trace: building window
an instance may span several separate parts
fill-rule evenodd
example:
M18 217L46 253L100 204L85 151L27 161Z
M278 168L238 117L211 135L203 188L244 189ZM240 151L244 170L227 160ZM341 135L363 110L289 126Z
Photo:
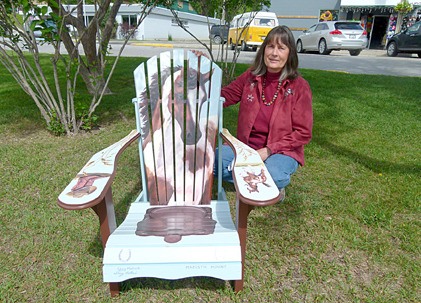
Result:
M188 27L188 20L186 20L180 19L180 22L186 27ZM178 26L177 20L176 19L172 19L172 25Z
M135 27L137 23L137 16L135 15L122 15L122 22L123 24L127 24L128 27L131 28Z
M122 15L122 23L120 26L120 33L119 33L122 37L126 37L131 31L131 37L133 37L135 33L133 30L136 27L137 23L137 16L135 15Z

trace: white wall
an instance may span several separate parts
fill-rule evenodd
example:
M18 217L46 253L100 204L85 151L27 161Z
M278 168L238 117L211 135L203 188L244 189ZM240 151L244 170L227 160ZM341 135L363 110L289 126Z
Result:
M134 38L137 40L168 40L170 36L173 40L182 39L188 40L195 39L175 23L171 22L174 18L170 10L162 8L154 8L139 27ZM210 24L219 24L221 20L213 18L208 19L204 16L197 15L183 12L178 12L179 18L189 23L185 27L199 39L209 39L208 20ZM122 15L137 15L137 21L141 16L142 5L124 5L123 3L116 18L116 23L122 23ZM118 34L116 38L121 38Z

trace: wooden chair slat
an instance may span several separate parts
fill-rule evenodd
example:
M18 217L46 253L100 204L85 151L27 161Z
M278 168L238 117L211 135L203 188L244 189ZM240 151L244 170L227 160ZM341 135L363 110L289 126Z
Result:
M205 160L204 167L203 184L204 193L203 197L210 199L211 193L211 186L207 186L213 179L213 165L215 157L215 151L218 127L218 121L219 111L222 110L222 107L220 99L220 89L222 82L222 71L218 66L214 65L212 68L212 75L210 85L209 103L207 124L206 128L207 132L206 137L207 135L206 145L207 143ZM206 200L202 203L208 203Z
M201 190L201 192L196 192L197 196L197 199L200 199L200 204L206 204L210 203L210 192L212 180L212 176L209 178L209 171L213 172L214 152L212 149L212 145L209 144L209 140L216 135L209 136L209 134L217 131L217 126L209 125L209 111L210 101L209 97L210 95L209 91L211 83L213 80L213 71L211 68L211 62L207 58L201 57L199 83L199 88L198 97L200 101L200 108L199 115L201 139L199 141L201 146L197 149L196 156L196 171L195 188ZM213 126L210 129L209 126Z
M196 55L191 52L187 52L186 87L186 120L190 121L190 123L186 123L186 149L185 162L186 166L185 173L185 204L197 204L201 201L196 201L195 192L195 186L196 169L195 158L197 147L197 143L196 141L198 133L200 130L198 116L198 109L200 108L198 105L198 59Z
M134 76L136 95L135 110L137 127L141 135L140 140L139 153L140 159L141 171L146 171L145 163L153 163L153 155L150 153L143 153L143 151L146 147L147 143L151 141L151 134L150 127L149 118L151 114L150 109L150 105L148 99L147 93L146 76L145 67L143 63L136 68L134 72ZM148 202L151 192L147 182L146 174L142 174L142 183L145 184L144 189L145 192L144 197ZM155 187L154 193L155 197L157 194L156 189Z
M173 78L174 110L174 146L175 150L174 159L176 175L174 184L175 198L176 201L184 201L185 176L184 159L185 155L184 134L185 133L184 120L185 101L184 92L184 50L180 49L175 49L173 52Z
M162 104L159 91L158 70L158 64L157 57L155 56L147 60L147 72L149 93L150 115L149 117L145 117L145 119L149 118L149 122L151 126L150 130L152 138L152 144L146 147L144 150L147 172L146 170L147 177L149 181L148 184L150 203L153 204L166 204L167 199L166 192L166 180L159 177L166 175L160 172L165 170L165 168L163 163L164 145L162 133ZM153 158L153 162L149 160Z
M169 201L173 195L173 187L169 185L173 183L175 179L174 162L174 151L173 128L173 103L172 92L173 90L171 76L171 53L168 51L160 54L160 75L162 107L163 122L162 127L163 131L163 135L164 161L165 181L167 185L166 188L166 197Z

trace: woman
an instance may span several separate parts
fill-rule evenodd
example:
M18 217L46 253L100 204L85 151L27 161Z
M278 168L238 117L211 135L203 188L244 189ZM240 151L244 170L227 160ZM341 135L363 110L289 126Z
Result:
M287 26L277 26L270 31L257 53L254 62L250 68L231 83L222 89L221 95L225 98L224 108L240 102L237 132L238 139L256 150L264 162L281 193L281 200L285 197L285 188L290 182L291 175L298 169L299 165L304 165L304 145L311 141L313 120L312 107L312 94L308 83L298 74L298 59L294 37ZM234 154L230 147L223 145L222 154L223 180L233 182L232 173L229 168L234 158Z

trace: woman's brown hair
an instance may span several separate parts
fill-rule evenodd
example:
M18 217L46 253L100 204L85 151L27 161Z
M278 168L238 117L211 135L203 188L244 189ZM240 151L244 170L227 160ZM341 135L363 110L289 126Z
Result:
M287 79L294 79L299 76L298 69L298 57L295 40L293 34L287 26L282 25L273 28L268 34L264 41L260 47L256 55L254 62L251 67L252 73L255 75L260 76L265 74L267 70L266 66L264 62L264 57L265 49L268 43L276 42L280 42L285 45L289 49L289 53L287 61L281 73L280 77L280 81Z

